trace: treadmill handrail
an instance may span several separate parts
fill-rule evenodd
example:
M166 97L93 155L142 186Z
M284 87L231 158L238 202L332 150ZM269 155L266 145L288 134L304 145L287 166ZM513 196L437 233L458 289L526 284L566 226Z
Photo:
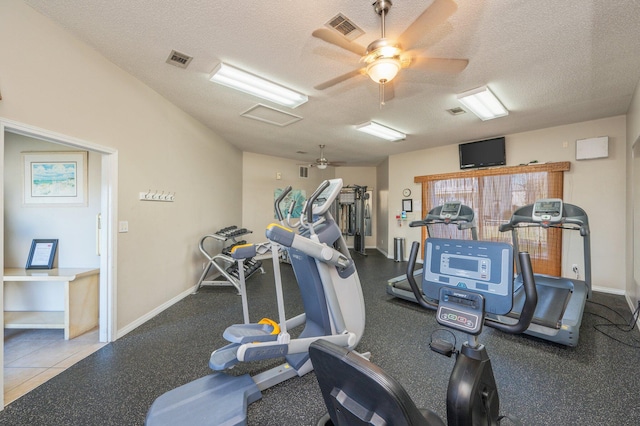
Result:
M438 304L433 302L429 300L424 297L415 280L414 276L415 266L417 258L417 254L420 246L420 242L414 241L412 244L409 256L407 267L407 280L411 288L418 303L423 307L430 310L437 309Z

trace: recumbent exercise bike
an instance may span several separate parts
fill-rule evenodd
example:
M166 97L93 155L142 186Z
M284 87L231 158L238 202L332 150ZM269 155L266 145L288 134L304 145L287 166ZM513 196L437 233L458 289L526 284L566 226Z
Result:
M447 422L449 426L496 425L500 423L498 392L490 360L485 347L477 339L485 322L492 322L484 313L510 312L513 301L513 247L507 243L429 238L425 242L422 288L427 298L423 296L414 278L414 269L420 243L413 242L407 269L407 277L419 303L425 308L433 309L433 299L437 301L437 321L442 325L467 333L470 339L457 351L452 343L441 340L431 341L431 350L449 356L456 353L456 359L447 390ZM402 386L378 367L355 352L321 340L310 345L310 354L328 413L319 424L334 425L446 425L438 415L430 410L418 409ZM517 324L492 323L491 326L508 333L519 334L526 330L533 316L537 300L529 253L518 253L527 299Z

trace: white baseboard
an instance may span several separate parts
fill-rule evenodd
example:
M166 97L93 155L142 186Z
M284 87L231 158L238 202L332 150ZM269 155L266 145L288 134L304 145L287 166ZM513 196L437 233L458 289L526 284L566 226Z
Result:
M626 294L627 293L623 290L619 289L614 289L606 287L592 286L592 290L598 292L616 295L620 295L625 296Z
M391 258L386 251L383 250L378 247L376 247L377 250L386 257L389 258Z
M173 298L166 302L144 315L127 325L117 331L116 335L116 339L122 337L141 325L189 295L194 293L198 286L194 286L182 292Z

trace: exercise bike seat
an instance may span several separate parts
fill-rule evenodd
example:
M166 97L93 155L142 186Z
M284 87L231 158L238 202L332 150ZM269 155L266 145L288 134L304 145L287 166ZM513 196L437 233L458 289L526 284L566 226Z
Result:
M310 345L309 352L320 388L331 420L325 424L339 426L345 425L354 426L377 425L416 426L445 426L444 422L432 411L417 408L405 389L392 377L387 374L380 368L359 355L325 340L320 339Z

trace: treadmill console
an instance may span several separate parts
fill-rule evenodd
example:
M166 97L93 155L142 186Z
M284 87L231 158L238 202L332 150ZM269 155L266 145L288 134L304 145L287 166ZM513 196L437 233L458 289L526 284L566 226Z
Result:
M535 222L543 222L552 223L561 222L563 218L562 214L563 210L563 201L560 199L542 199L536 201L534 204L532 214L532 220Z
M440 212L440 219L451 221L457 219L460 213L462 203L459 201L451 201L445 203L442 208Z
M329 182L329 186L323 190L313 202L312 211L313 215L321 215L325 213L330 207L340 193L343 185L342 179L330 179Z
M425 242L422 288L426 296L433 300L440 300L440 288L459 289L482 294L484 298L486 312L503 315L511 311L513 302L512 298L513 280L513 249L510 244L497 242L432 238L428 238Z

